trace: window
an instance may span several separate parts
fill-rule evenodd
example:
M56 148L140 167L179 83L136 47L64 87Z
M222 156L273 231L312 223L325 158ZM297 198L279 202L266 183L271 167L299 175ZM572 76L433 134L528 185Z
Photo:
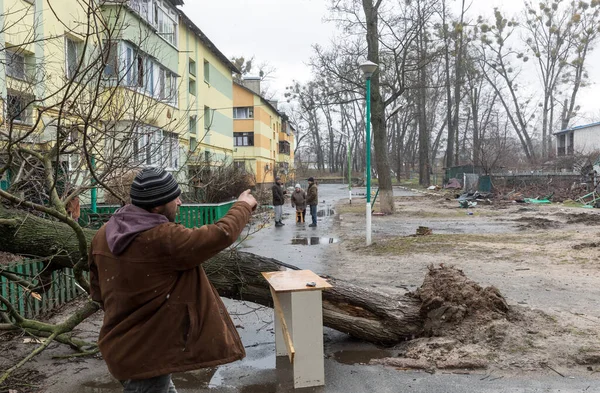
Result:
M7 113L10 121L14 121L21 122L25 123L30 121L31 111L31 100L26 97L22 95L16 94L9 92L7 95Z
M210 64L209 62L205 60L204 63L204 81L208 83L210 83Z
M209 107L205 106L204 109L204 130L209 131L212 126L213 120L213 112Z
M285 154L289 155L290 153L290 143L287 141L280 141L279 144L279 153L281 154Z
M234 146L254 146L254 133L252 132L234 132Z
M71 79L75 76L79 63L79 44L74 40L69 38L65 38L66 52L65 50L66 56L66 78Z
M197 133L197 117L195 116L190 116L189 119L189 125L188 130L190 134L195 136Z
M159 99L175 104L177 102L176 91L176 76L171 72L163 68L160 68L159 73Z
M191 152L195 152L197 148L197 139L194 137L190 137L190 150Z
M129 6L143 19L157 29L157 33L168 42L177 47L178 16L176 10L170 5L168 1L160 0L129 0Z
M254 117L254 108L252 107L238 107L233 109L233 118L236 119L253 119Z
M150 5L151 0L129 0L129 6L141 16L145 20L152 23L152 8Z
M194 60L190 59L189 60L189 74L195 77L196 75L196 63Z
M118 42L105 42L103 50L104 50L103 60L104 64L104 76L108 78L118 78Z
M152 14L148 21L157 28L157 33L168 42L174 46L177 46L178 16L175 10L171 7L167 1L157 0L147 0L155 2L152 8Z
M145 126L138 128L134 140L133 147L135 159L139 164L153 166L162 166L171 169L177 169L179 162L179 142L177 134L164 131L153 127Z
M243 173L247 172L246 171L246 168L245 161L234 161L234 168L239 171Z
M196 81L190 78L189 81L188 85L189 89L189 94L196 96Z
M21 80L25 79L25 56L12 51L6 50L6 72L7 76L10 76L14 78L21 79Z

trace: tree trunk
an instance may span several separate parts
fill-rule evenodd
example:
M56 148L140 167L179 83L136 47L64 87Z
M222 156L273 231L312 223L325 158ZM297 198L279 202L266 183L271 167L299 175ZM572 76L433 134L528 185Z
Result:
M473 165L479 166L480 162L480 157L479 159L480 151L480 142L479 119L479 104L478 89L474 88L470 96L471 109L473 116L473 151L472 155L473 159Z
M427 100L427 87L426 54L426 49L425 45L426 35L425 27L422 20L419 35L417 39L418 45L418 52L419 62L421 65L418 71L419 78L418 103L418 117L419 139L419 185L427 187L430 185L430 172L429 163L430 133L427 127L427 118L426 114ZM421 3L417 3L419 15L421 15Z
M380 90L379 71L376 71L371 78L371 123L373 127L373 138L375 154L375 159L378 176L380 200L380 208L383 213L393 213L394 209L394 204L391 173L388 157L388 152L387 135L385 123L385 107ZM373 4L373 0L362 0L363 7L365 14L367 31L366 35L368 47L368 60L378 64L380 63L379 54L378 8Z
M391 344L418 336L422 330L421 301L415 298L406 296L394 296L356 286L333 278L327 277L334 288L323 293L323 313L324 325L360 339L376 343ZM72 231L64 224L29 215L19 211L0 208L0 219L16 219L19 230L15 231L15 224L12 220L0 225L0 251L42 257L51 257L56 254L51 263L53 268L70 267L78 257L78 244L72 235ZM267 282L261 277L261 272L281 270L282 266L294 269L298 268L283 264L274 259L263 257L246 252L224 251L202 265L221 296L254 302L271 307L272 302ZM91 240L95 231L85 230L86 237Z
M445 165L448 169L455 165L454 160L455 129L453 121L453 102L451 93L452 89L452 85L450 77L450 61L449 46L448 27L446 23L446 1L442 1L442 24L444 44L444 48L445 70L444 70L446 82L446 118L445 123L447 126L448 131L447 136L447 145L445 159ZM434 160L437 153L437 147L435 143L434 145L433 153Z

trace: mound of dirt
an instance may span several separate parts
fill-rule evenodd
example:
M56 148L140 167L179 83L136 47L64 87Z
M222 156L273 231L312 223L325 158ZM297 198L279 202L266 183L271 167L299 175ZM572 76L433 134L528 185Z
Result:
M588 248L595 248L600 247L600 242L592 242L588 243L583 243L572 246L572 248L576 250L580 250Z
M587 332L574 338L571 329L560 327L554 318L542 312L515 305L510 307L498 289L494 287L484 288L471 280L460 270L442 265L438 268L430 267L422 286L409 295L423 300L421 310L425 323L423 336L399 345L398 357L380 359L372 362L399 368L425 369L431 371L438 369L485 369L491 367L502 370L541 370L550 358L555 360L554 366L571 367L583 364L600 362L600 349L595 342L595 335ZM573 345L580 348L586 348L585 357L569 352Z
M453 329L468 318L478 320L482 323L505 317L510 308L496 287L483 288L468 278L461 270L451 267L442 266L438 268L430 267L422 285L412 296L418 297L422 301L421 314L425 321L424 326L424 334L428 336L444 336L449 329Z
M567 224L584 224L589 226L600 225L600 214L584 213L575 213L573 214L565 214L567 219Z
M517 222L522 222L525 224L519 225L519 229L543 229L558 228L562 226L562 223L557 221L538 217L521 217L515 220Z

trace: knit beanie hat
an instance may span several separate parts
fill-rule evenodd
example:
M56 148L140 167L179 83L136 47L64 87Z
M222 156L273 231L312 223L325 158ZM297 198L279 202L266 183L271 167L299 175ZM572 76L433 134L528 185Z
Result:
M178 184L173 176L162 168L144 168L135 178L130 189L130 196L132 204L139 207L147 209L163 205L172 201L181 195L181 191Z

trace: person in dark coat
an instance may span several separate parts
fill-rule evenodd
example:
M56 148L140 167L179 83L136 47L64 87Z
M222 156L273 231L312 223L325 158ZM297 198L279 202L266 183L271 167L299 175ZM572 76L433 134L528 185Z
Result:
M275 183L272 188L273 199L273 203L275 214L275 226L280 227L286 224L282 224L282 215L285 198L286 191L283 189L280 176L275 178Z
M306 203L310 206L310 210L312 219L312 223L308 227L317 227L317 217L318 195L318 189L316 185L313 177L308 178L308 179L308 185Z

